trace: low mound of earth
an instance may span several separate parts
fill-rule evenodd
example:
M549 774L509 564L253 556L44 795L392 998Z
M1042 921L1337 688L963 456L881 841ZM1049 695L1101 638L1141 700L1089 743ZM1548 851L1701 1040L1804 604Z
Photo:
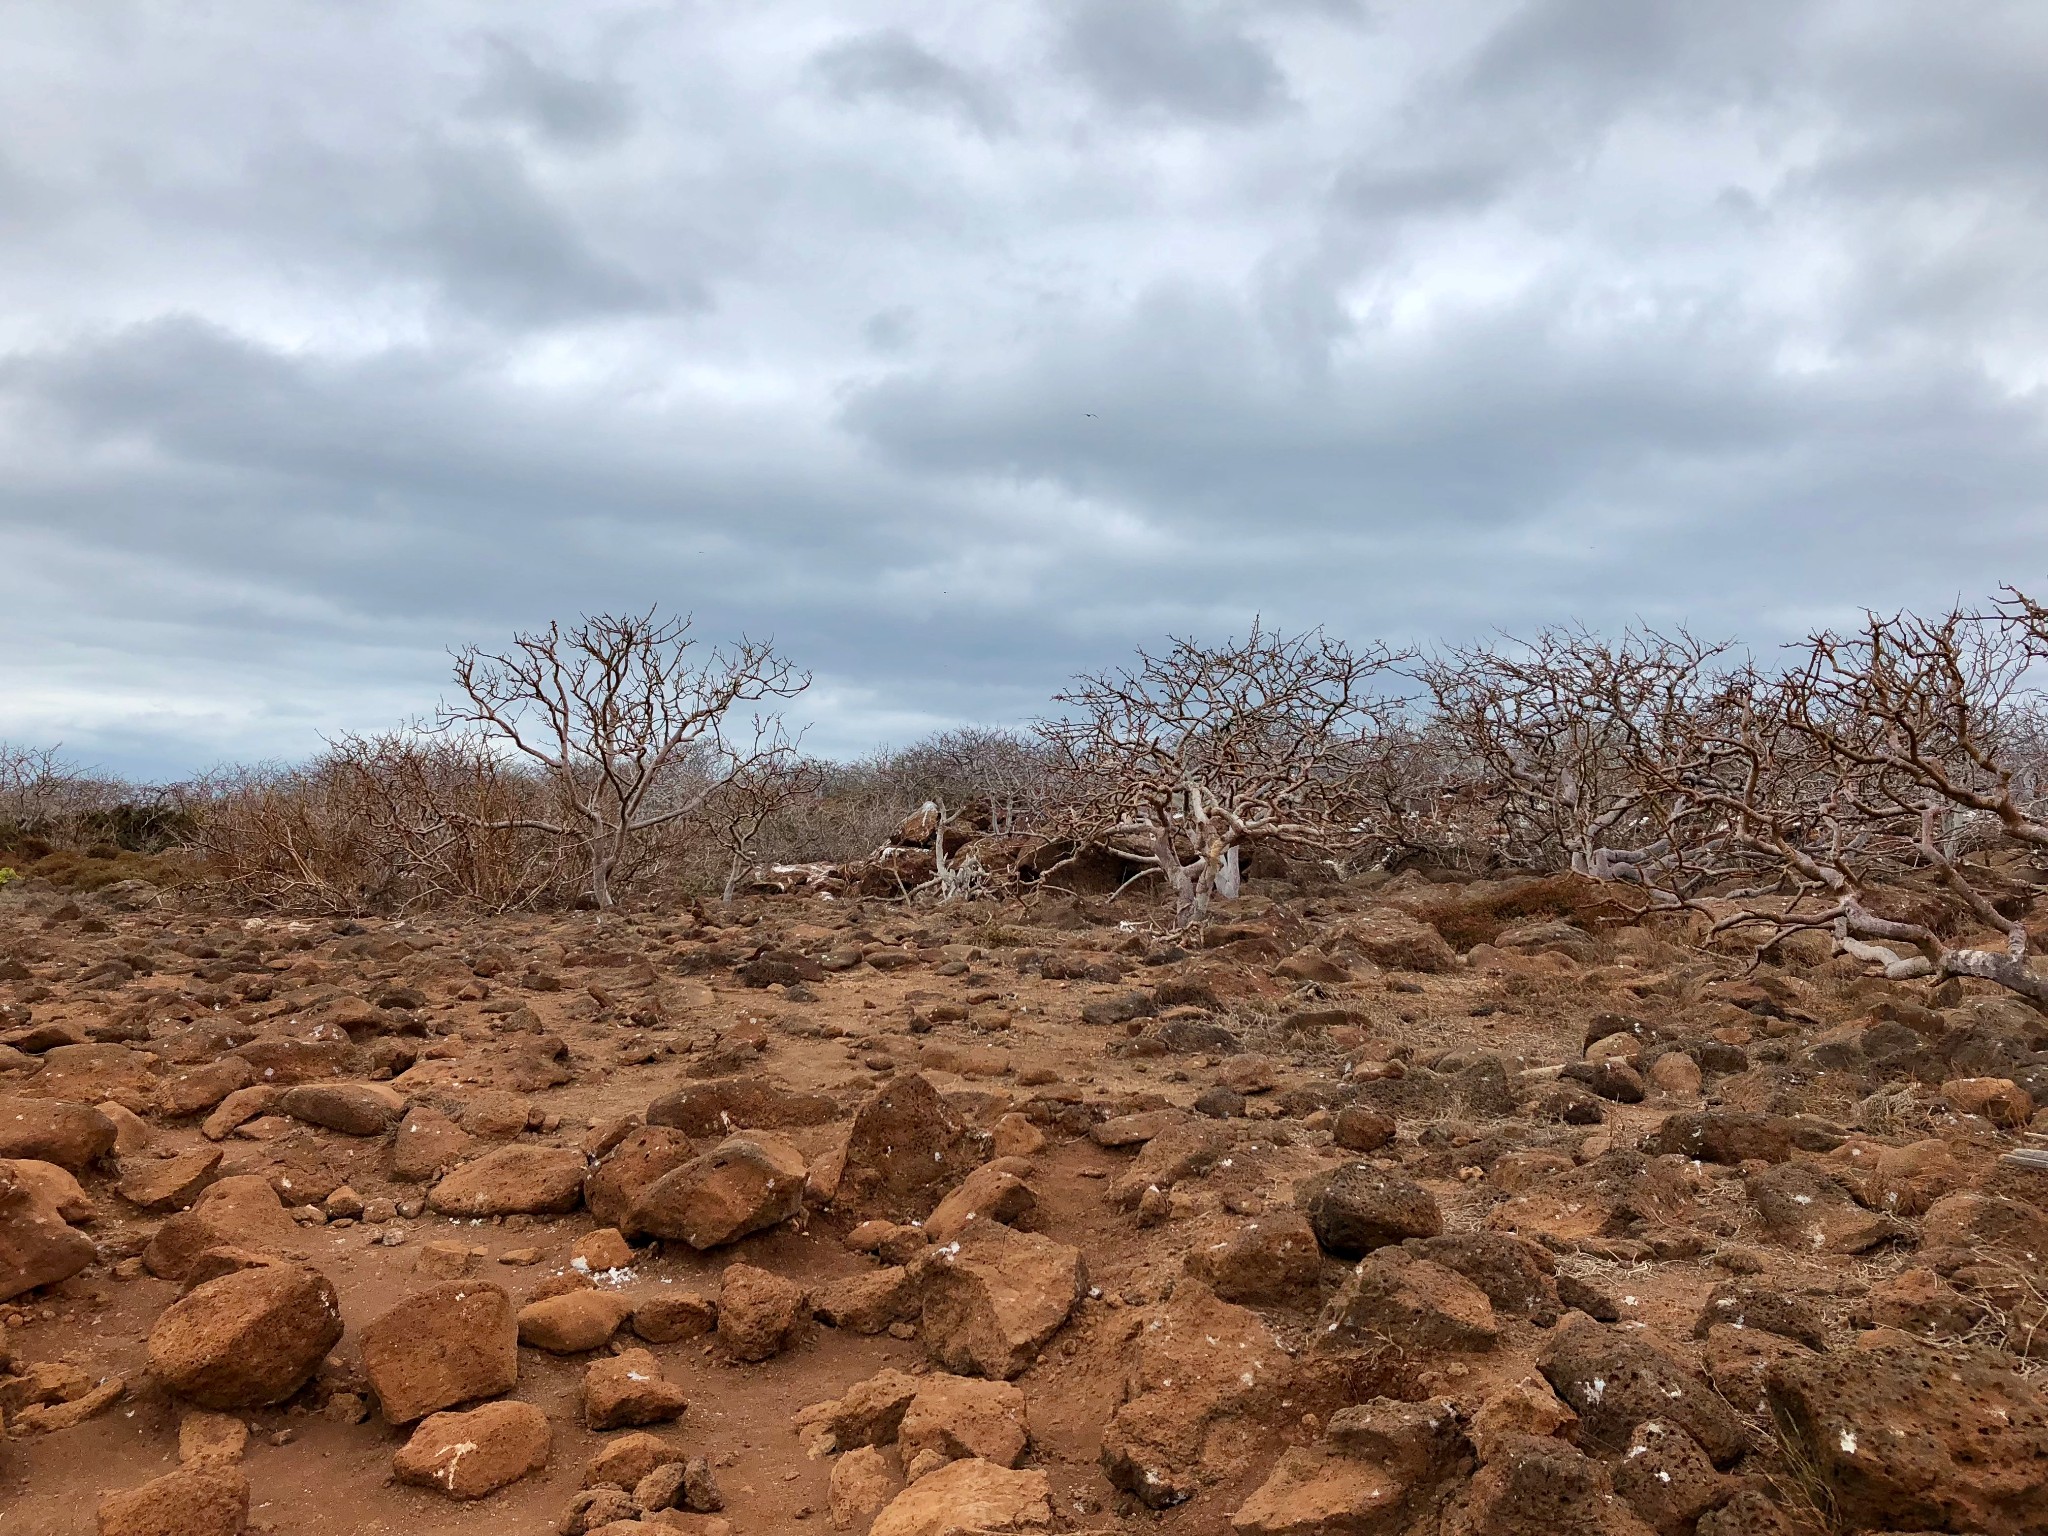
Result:
M1201 932L1173 934L1074 897L950 908L793 894L669 913L335 922L79 897L20 882L0 893L0 1517L8 1536L392 1532L1148 1532L1304 1536L1495 1533L2048 1532L2048 1413L2035 1343L2048 1289L2048 1017L1987 985L1886 985L1818 944L1753 959L1703 943L1704 930L1531 919L1472 944L1458 905L1494 895L1410 882L1254 893Z

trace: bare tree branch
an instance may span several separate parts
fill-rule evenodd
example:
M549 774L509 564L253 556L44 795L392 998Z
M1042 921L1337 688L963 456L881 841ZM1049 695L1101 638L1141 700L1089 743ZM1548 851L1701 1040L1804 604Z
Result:
M1134 667L1083 678L1056 699L1070 714L1041 723L1041 735L1058 752L1058 804L1053 825L1076 840L1104 846L1163 877L1183 923L1202 921L1214 900L1235 898L1244 846L1275 840L1321 851L1348 846L1367 834L1347 758L1359 740L1397 714L1396 702L1374 690L1404 657L1379 645L1359 654L1319 631L1296 637L1276 636L1255 623L1247 640L1210 648L1176 638L1160 656L1141 651Z
M719 782L786 754L787 744L757 721L753 743L738 746L728 733L727 717L740 704L795 696L810 682L769 644L746 641L697 661L687 619L664 619L651 610L641 615L587 617L568 629L552 622L543 632L517 635L507 652L485 653L472 646L455 653L455 677L463 698L442 707L437 720L443 730L469 730L531 761L552 789L553 814L483 823L543 831L575 845L587 863L591 898L600 909L615 904L614 878L628 865L642 834L700 812ZM693 757L719 765L716 772L692 776L686 771Z

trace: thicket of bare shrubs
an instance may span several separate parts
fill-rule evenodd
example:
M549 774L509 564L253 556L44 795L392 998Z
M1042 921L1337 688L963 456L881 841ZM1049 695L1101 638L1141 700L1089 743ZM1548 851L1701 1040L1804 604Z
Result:
M904 838L928 848L927 877L899 888L942 899L1058 872L1078 858L1109 860L1134 900L1157 900L1188 923L1235 896L1255 850L1352 874L1375 869L1547 877L1507 889L1495 910L1443 913L1462 945L1540 911L1690 912L1761 947L1815 929L1843 953L1894 979L1976 976L2048 1003L2027 923L2048 844L2048 606L2011 589L1981 610L1878 616L1759 659L1685 633L1632 629L1613 639L1569 627L1421 656L1263 630L1218 647L1177 640L1123 668L1077 679L1034 731L959 729L851 764L804 757L776 714L809 681L768 644L704 651L681 620L602 616L520 637L504 653L458 652L455 696L431 725L338 741L306 765L232 770L174 790L146 792L78 772L50 753L0 752L0 839L16 846L183 846L201 853L212 876L246 899L338 912L460 905L489 910L735 893L764 864L856 865ZM984 868L976 838L1009 840L1010 858ZM1021 861L1019 839L1045 851Z
M144 873L163 881L188 873L184 865L160 856L189 842L198 826L176 792L142 787L80 768L55 747L31 748L0 742L0 868L15 874L40 874L86 890Z
M545 808L544 784L470 739L401 730L372 737L342 737L305 765L229 769L204 778L186 790L198 824L194 842L219 880L242 897L286 907L350 914L458 904L490 912L567 903L582 887L582 877L559 840L518 824Z

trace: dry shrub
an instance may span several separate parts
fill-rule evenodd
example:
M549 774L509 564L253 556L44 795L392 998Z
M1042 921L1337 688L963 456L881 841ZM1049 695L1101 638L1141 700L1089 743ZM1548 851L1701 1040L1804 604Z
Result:
M183 852L139 853L100 844L91 850L59 849L12 863L18 876L40 878L56 886L78 892L94 892L123 881L138 880L166 889L190 884L200 874L194 860Z
M490 824L542 812L544 788L534 777L519 773L469 739L398 733L374 738L346 738L300 768L231 769L201 786L199 844L212 875L245 898L296 909L348 913L457 906L493 911L567 904L579 889L583 873L564 857L560 841L536 830Z
M1852 1121L1858 1128L1876 1135L1895 1137L1917 1137L1929 1134L1934 1127L1935 1115L1931 1102L1920 1096L1915 1083L1905 1082L1882 1088L1859 1101L1852 1110Z
M1998 1259L1980 1267L1988 1272L1978 1280L1972 1296L1984 1309L1984 1318L1968 1336L1975 1342L2000 1350L2013 1357L2014 1367L2021 1375L2036 1375L2048 1361L2048 1285L2033 1267Z
M1405 903L1415 916L1433 926L1461 953L1480 943L1493 943L1506 929L1535 920L1566 920L1590 932L1637 922L1640 911L1617 886L1570 873L1503 882L1422 897Z
M17 868L61 853L75 856L35 872L57 881L83 873L75 860L116 861L124 854L155 854L188 840L195 826L172 790L140 785L81 768L58 755L57 749L29 748L0 741L0 849ZM98 882L103 884L139 876L125 871Z
M1816 1532L1820 1536L1845 1536L1850 1529L1838 1512L1833 1489L1817 1461L1791 1422L1773 1412L1765 1428L1769 1436L1767 1453L1758 1459L1763 1474L1797 1532Z

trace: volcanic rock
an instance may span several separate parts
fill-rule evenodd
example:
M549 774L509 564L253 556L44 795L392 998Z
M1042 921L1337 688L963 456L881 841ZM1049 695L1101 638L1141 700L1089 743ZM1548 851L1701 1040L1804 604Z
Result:
M0 1095L0 1159L31 1159L54 1163L78 1175L113 1149L117 1129L105 1115L81 1103Z
M1359 1161L1307 1177L1296 1188L1296 1205L1306 1213L1319 1243L1328 1252L1351 1259L1413 1237L1433 1237L1442 1231L1442 1215L1434 1198L1425 1188L1402 1176Z
M28 1160L0 1162L0 1302L40 1286L54 1284L76 1274L98 1256L92 1238L68 1225L58 1205L28 1177L19 1171Z
M530 1303L516 1313L519 1343L554 1354L584 1353L604 1347L633 1312L633 1301L615 1292L581 1288Z
M805 1294L803 1288L777 1274L746 1264L734 1263L723 1272L717 1311L717 1333L721 1346L733 1358L751 1363L765 1360L780 1352L805 1316Z
M170 1391L204 1407L222 1411L262 1407L285 1400L307 1382L343 1334L336 1289L325 1276L304 1264L276 1263L235 1271L203 1283L165 1309L151 1329L148 1344L151 1373Z
M518 1377L518 1328L510 1295L497 1286L458 1279L412 1294L361 1330L362 1369L388 1423L405 1424L454 1405L511 1391Z
M429 1195L429 1206L440 1213L453 1216L480 1217L514 1214L561 1214L575 1209L580 1202L587 1160L575 1149L508 1144L461 1165L440 1179Z
M238 1467L207 1462L185 1465L132 1489L108 1494L101 1498L96 1511L99 1536L239 1536L246 1524L250 1497L249 1481Z
M2048 1530L2048 1407L2036 1386L2011 1371L1970 1353L1903 1342L1862 1351L1789 1360L1772 1368L1766 1381L1770 1407L1824 1487L1836 1516L1847 1527L1984 1533L1988 1536L2016 1536Z
M655 1356L645 1349L630 1349L589 1367L582 1386L582 1402L586 1426L595 1431L673 1421L687 1410L688 1399L680 1387L666 1379Z
M802 1155L787 1139L762 1131L731 1137L714 1149L672 1169L641 1190L620 1228L629 1236L647 1235L684 1241L699 1250L721 1246L776 1225L801 1213L807 1166Z
M649 1187L665 1175L688 1162L695 1155L691 1139L681 1131L660 1124L633 1128L587 1175L584 1182L584 1203L597 1221L623 1229L636 1199Z
M1077 1248L988 1222L958 1241L932 1249L917 1265L922 1302L922 1337L932 1361L955 1373L1008 1379L1020 1373L1059 1329L1087 1288L1086 1270Z
M465 1412L437 1412L424 1419L393 1458L393 1470L400 1482L431 1488L457 1500L479 1499L545 1466L551 1451L552 1429L544 1412L529 1403L499 1400Z
M948 1532L1003 1533L1050 1530L1052 1523L1049 1482L1046 1472L1010 1470L980 1459L956 1460L918 1480L884 1507L869 1530L869 1536L947 1536Z

